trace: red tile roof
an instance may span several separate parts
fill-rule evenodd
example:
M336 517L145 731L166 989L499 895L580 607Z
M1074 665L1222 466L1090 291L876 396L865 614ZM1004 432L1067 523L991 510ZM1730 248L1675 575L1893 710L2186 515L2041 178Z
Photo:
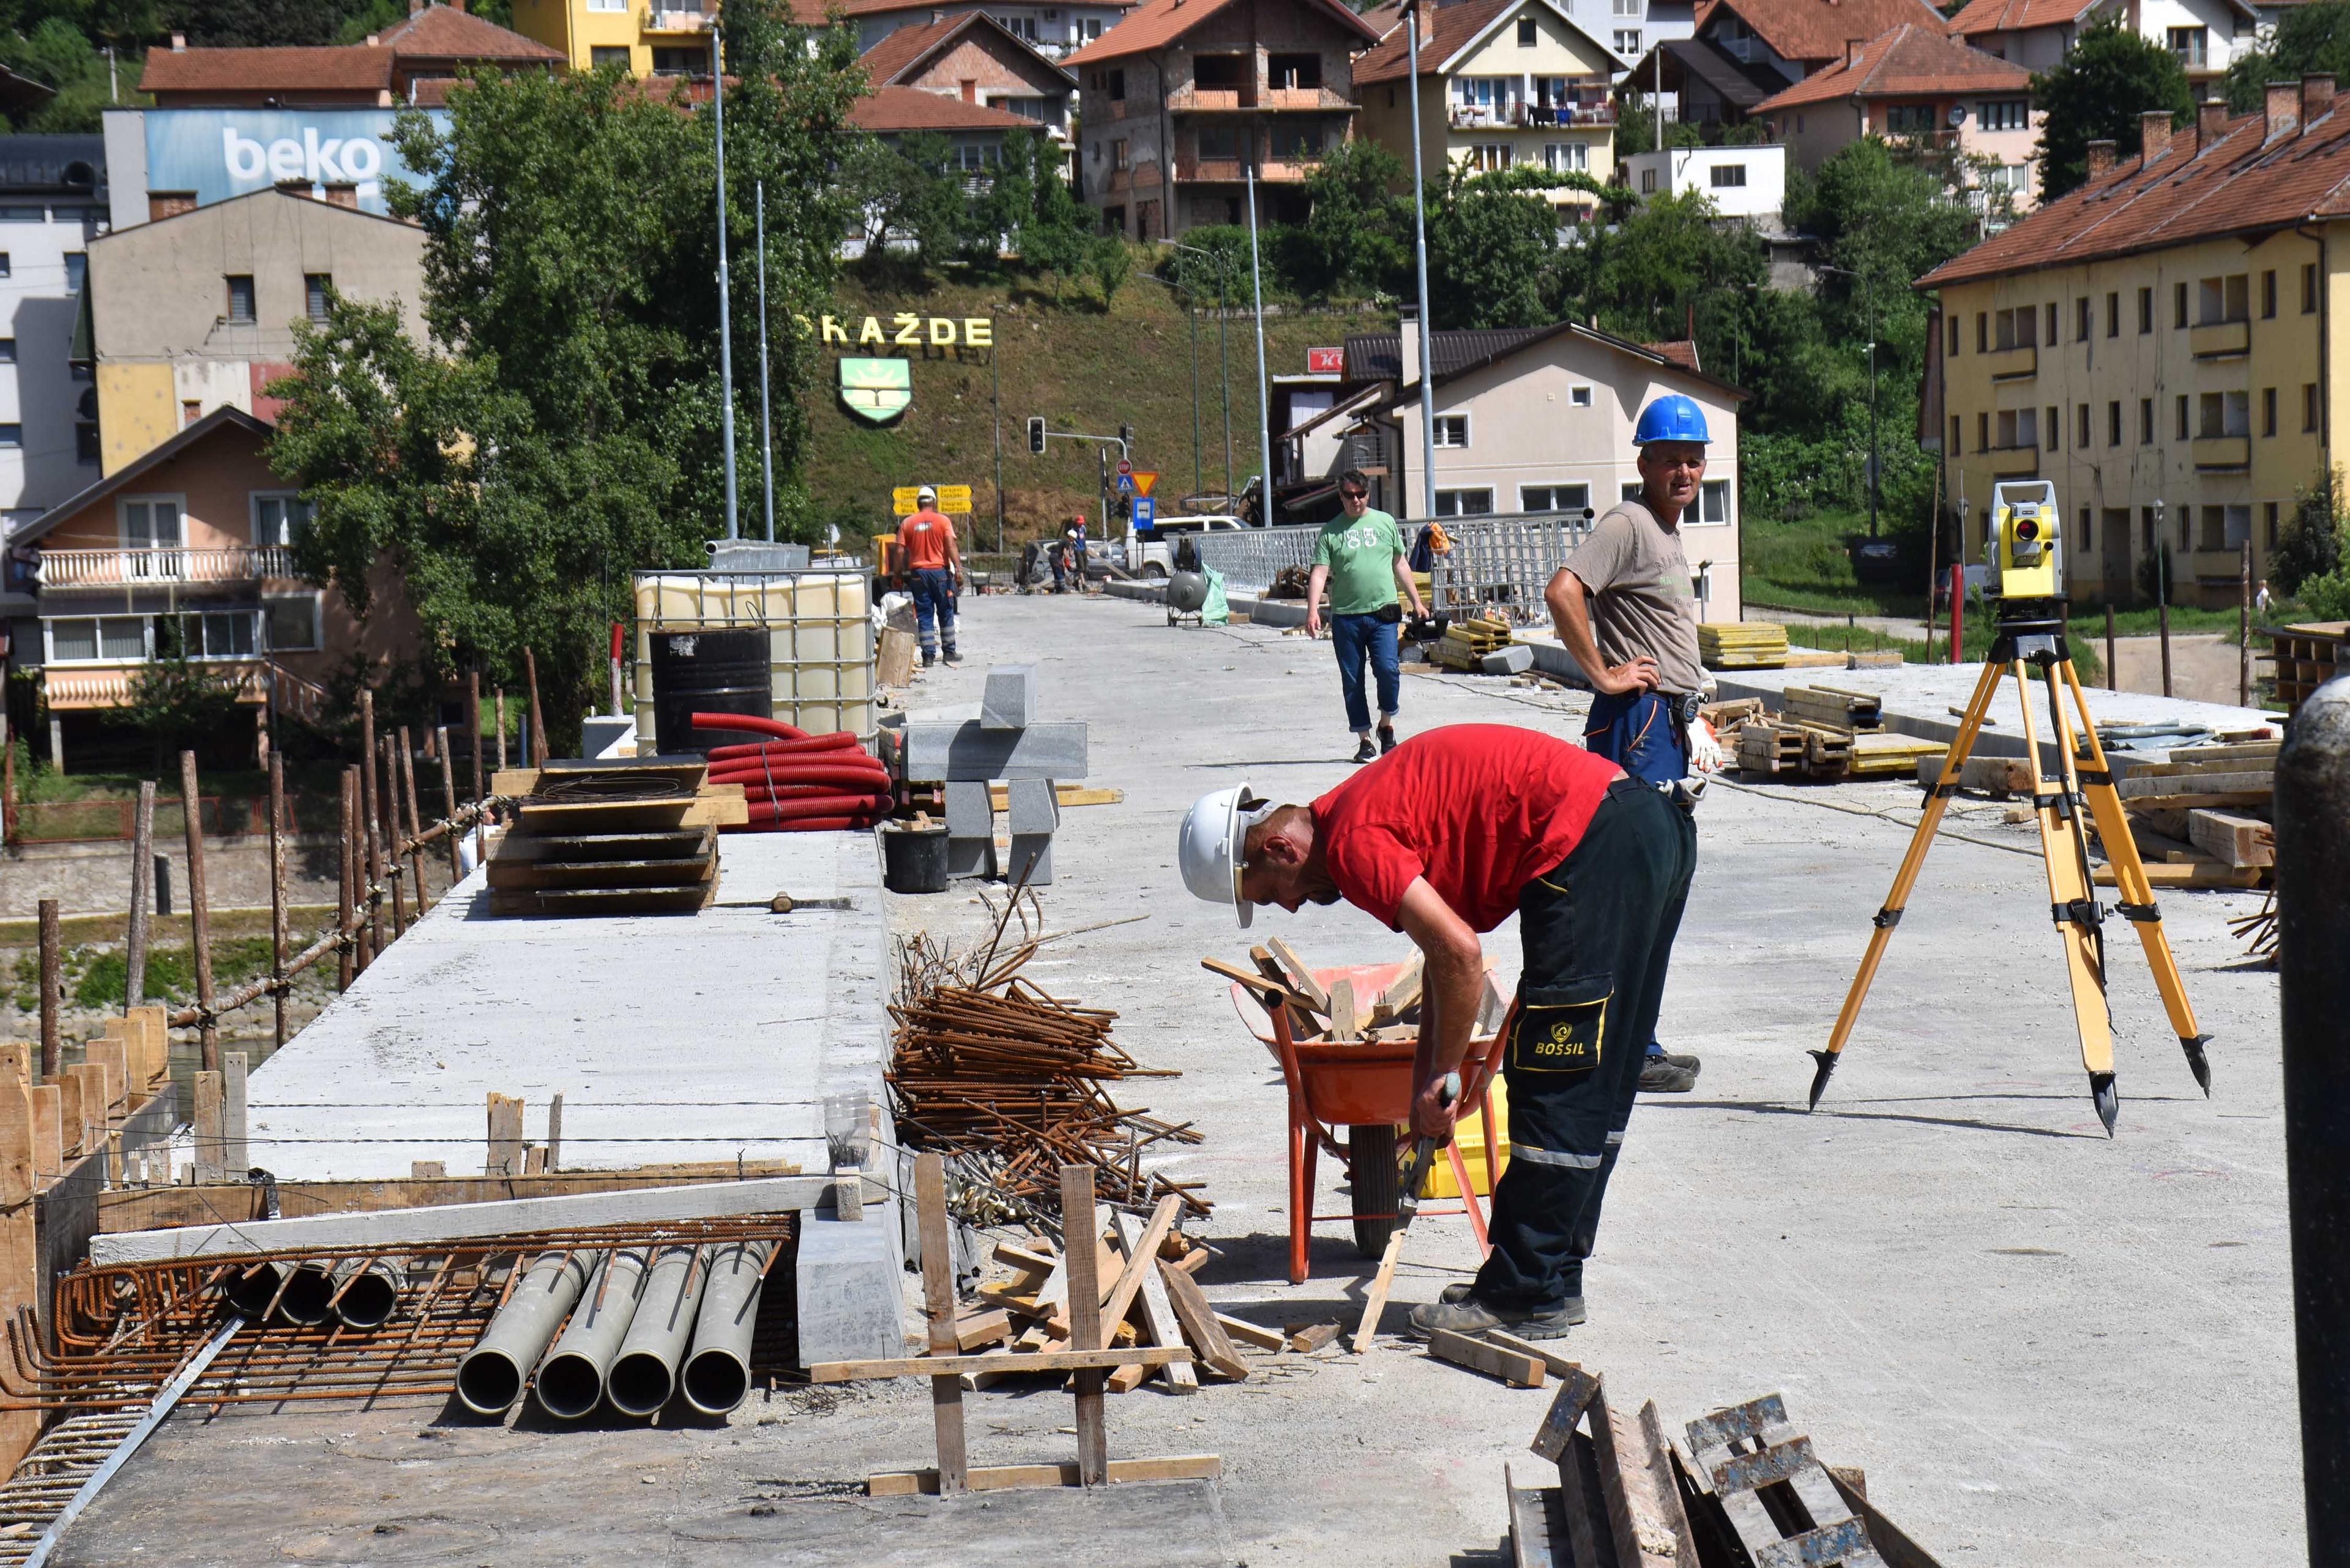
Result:
M357 47L157 49L148 54L139 89L146 93L348 91L390 90L395 62L392 51Z
M1232 4L1234 0L1147 0L1117 26L1063 62L1070 67L1103 62L1164 47ZM1378 42L1378 35L1352 10L1335 0L1297 0L1298 8L1319 14L1356 36L1359 45Z
M2075 25L2102 0L1970 0L1949 25L1954 34L1970 36L1981 34L2071 25Z
M1644 343L1639 346L1649 352L1690 370L1702 373L1697 344L1692 340Z
M1422 77L1439 74L1441 65L1505 12L1514 7L1520 0L1461 0L1421 13L1424 32L1419 39L1419 67ZM1355 63L1354 80L1358 84L1403 79L1409 68L1409 28L1398 25Z
M861 56L869 80L876 84L905 84L903 79L965 31L977 27L992 36L993 41L1031 57L1044 71L1067 80L1069 74L983 12L964 12L930 23L904 26L885 36Z
M377 36L377 43L405 60L412 58L492 62L561 64L566 57L560 51L452 5L434 4Z
M1724 9L1736 16L1783 59L1818 62L1843 57L1847 40L1872 38L1908 23L1940 35L1950 30L1942 16L1923 0L1712 0L1699 17L1698 31L1703 34L1706 22Z
M849 117L858 127L870 133L882 134L915 131L981 130L1038 130L1037 122L989 106L964 102L960 99L908 87L884 85L854 104Z
M1756 105L1751 113L1762 114L1826 100L1933 96L1981 91L2015 92L2028 90L2032 72L1930 29L1907 24L1862 45L1856 61L1838 60Z
M2181 130L2150 164L2134 155L2109 173L2041 207L2014 225L1924 275L1914 286L1922 289L2099 260L2233 234L2259 235L2319 218L2350 217L2350 115L2327 111L2309 126L2264 143L2265 116L2258 113L2231 120L2199 151L2196 130Z

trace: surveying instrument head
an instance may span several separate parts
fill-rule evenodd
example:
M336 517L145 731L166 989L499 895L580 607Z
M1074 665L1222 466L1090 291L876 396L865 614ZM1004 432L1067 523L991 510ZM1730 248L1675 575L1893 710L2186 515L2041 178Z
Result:
M2053 614L2060 594L2061 512L2052 481L2007 481L1995 485L1985 543L1990 593L1999 599L2002 620L2024 617L2040 619Z

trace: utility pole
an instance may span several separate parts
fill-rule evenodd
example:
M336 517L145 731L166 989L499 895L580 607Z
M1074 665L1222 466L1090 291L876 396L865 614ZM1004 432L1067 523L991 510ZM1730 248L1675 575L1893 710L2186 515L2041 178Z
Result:
M1195 473L1193 493L1198 494L1202 488L1201 412L1199 377L1199 348L1196 316L1196 292L1187 288L1185 293L1191 336L1191 365L1194 425L1194 459Z
M1231 424L1229 364L1227 327L1229 284L1229 256L1221 254L1218 258L1219 298L1219 340L1225 472L1225 494L1228 504L1232 501L1234 479Z
M766 542L773 544L775 538L772 459L771 387L769 366L768 325L766 296L766 265L764 233L764 180L755 182L756 199L758 293L760 321L760 372L762 387L763 488Z
M1249 217L1257 366L1256 389L1259 412L1262 464L1260 524L1268 527L1274 525L1274 478L1269 435L1269 400L1263 331L1261 270L1258 239L1258 221L1253 178L1256 137L1252 132L1248 161L1244 165Z
M1864 300L1869 383L1870 445L1868 483L1869 537L1874 538L1878 535L1881 454L1879 437L1877 384L1873 309L1873 286L1866 274L1849 268L1823 265L1818 270L1853 277L1859 283Z
M711 39L716 157L716 182L720 348L723 396L722 409L726 536L730 541L739 537L737 483L731 357L731 308L729 299L728 248L723 102L723 66L720 27L713 22Z
M1424 176L1421 145L1421 118L1417 0L1407 0L1405 10L1408 30L1413 183L1419 323L1419 373L1422 456L1421 464L1422 516L1432 518L1436 514L1433 466L1433 401L1430 342L1432 327L1425 228Z
M992 385L992 420L993 424L996 533L996 554L1003 555L1005 515L1003 477L1003 453L1000 401L1000 357L1002 338L997 307L991 306L991 336L990 357Z

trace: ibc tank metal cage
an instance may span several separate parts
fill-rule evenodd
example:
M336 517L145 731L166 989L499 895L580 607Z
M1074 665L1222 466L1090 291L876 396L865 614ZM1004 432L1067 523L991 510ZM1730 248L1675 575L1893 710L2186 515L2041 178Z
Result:
M653 750L656 730L650 642L654 632L760 628L769 634L770 716L815 733L846 730L870 742L878 728L875 639L869 575L861 565L785 572L713 570L642 571L633 574L634 628L631 687L639 748Z

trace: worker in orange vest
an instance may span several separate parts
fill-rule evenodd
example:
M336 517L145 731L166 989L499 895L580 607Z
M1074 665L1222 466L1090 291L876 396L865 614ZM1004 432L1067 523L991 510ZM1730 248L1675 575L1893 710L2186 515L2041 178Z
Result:
M960 664L955 626L955 601L966 576L959 553L952 522L936 508L936 489L926 484L918 491L918 510L900 525L898 535L905 556L916 608L921 659L926 668L936 663L942 641L945 661L951 665Z

